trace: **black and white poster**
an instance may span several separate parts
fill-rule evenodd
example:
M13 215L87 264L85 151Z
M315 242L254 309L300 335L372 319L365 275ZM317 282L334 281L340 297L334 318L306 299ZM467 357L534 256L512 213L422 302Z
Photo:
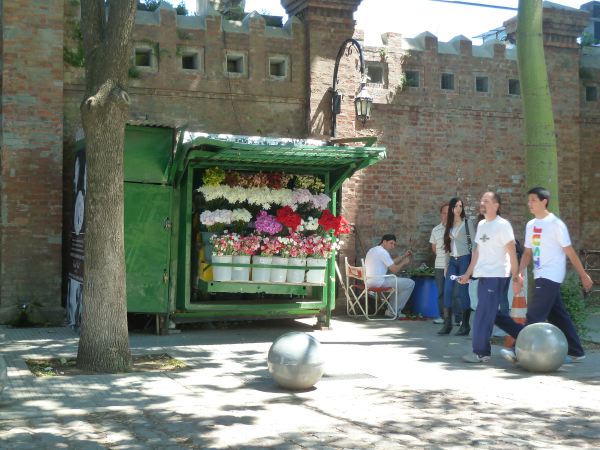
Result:
M67 317L69 326L75 329L79 328L81 321L81 316L83 304L84 248L85 224L85 206L86 184L87 177L86 172L85 149L81 149L76 153L72 186L73 192L73 217L71 226L69 252L67 298Z

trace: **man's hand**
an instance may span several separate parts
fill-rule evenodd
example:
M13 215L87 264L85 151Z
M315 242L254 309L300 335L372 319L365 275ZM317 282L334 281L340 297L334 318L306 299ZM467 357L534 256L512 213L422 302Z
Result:
M589 292L593 286L593 282L591 278L588 274L584 272L580 277L583 287L584 291Z
M519 273L516 277L513 277L513 295L518 296L521 292L523 288L524 284L524 280L522 274Z
M468 276L466 274L459 276L457 279L458 283L462 285L470 283L469 282L470 276Z

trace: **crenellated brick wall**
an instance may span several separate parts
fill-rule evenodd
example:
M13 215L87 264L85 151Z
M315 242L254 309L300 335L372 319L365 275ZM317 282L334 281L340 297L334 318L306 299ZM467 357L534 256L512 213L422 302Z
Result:
M455 195L461 195L471 216L476 214L481 193L489 189L501 192L504 213L513 223L520 239L527 216L521 96L507 93L509 80L519 78L515 47L507 42L491 41L478 47L462 35L444 43L428 32L410 39L398 33L385 33L382 47L363 47L366 62L383 68L383 82L366 85L375 100L371 119L364 124L356 120L353 103L360 82L356 50L340 58L338 88L343 95L342 110L337 117L337 136L375 135L388 152L388 159L353 176L343 186L343 212L358 231L347 238L343 253L360 256L386 232L397 234L400 247L412 247L418 263L433 261L428 241L431 228L437 223L439 205ZM178 17L172 7L137 13L134 42L152 51L153 65L130 78L132 122L181 126L213 133L328 138L331 125L331 90L335 59L341 43L348 38L364 40L352 17L361 0L281 0L291 17L283 27L271 26L270 18L251 13L241 21L230 21L207 7L202 16ZM0 177L0 323L15 316L18 303L36 301L41 315L51 320L60 313L62 234L70 222L71 189L63 189L71 181L73 137L80 126L79 107L83 94L83 70L63 62L63 46L76 49L79 6L70 0L1 1L2 47L2 111ZM579 248L597 248L600 241L600 211L595 207L600 191L600 101L586 101L586 87L600 87L600 48L580 49L575 39L583 27L586 15L574 9L549 7L544 10L544 35L550 86L552 92L559 154L561 211ZM243 54L248 69L237 77L225 74L227 52ZM271 56L288 58L288 76L281 78L269 76L268 62ZM201 55L199 70L182 69L182 53L192 50ZM419 87L401 84L406 70L419 73ZM441 73L454 74L454 90L441 90ZM488 77L489 92L476 92L475 77Z

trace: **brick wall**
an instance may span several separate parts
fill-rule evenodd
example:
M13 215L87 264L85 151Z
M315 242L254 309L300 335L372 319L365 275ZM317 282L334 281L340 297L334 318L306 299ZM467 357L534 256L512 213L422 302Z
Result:
M13 319L18 311L17 305L28 304L33 320L58 320L61 316L60 298L61 282L62 179L63 101L63 0L28 1L13 0L1 2L2 40L2 111L0 175L0 322L4 323Z
M338 136L376 135L388 151L388 159L355 175L343 187L343 212L359 231L346 239L345 253L354 256L356 246L367 250L385 232L397 233L400 247L412 247L418 262L432 262L428 241L430 230L437 222L439 205L458 193L474 216L481 193L489 188L502 193L505 215L512 220L519 238L528 215L525 206L525 161L520 97L508 94L508 79L519 79L515 50L498 41L477 47L461 35L446 44L427 32L409 40L396 33L386 33L384 48L363 48L366 60L383 65L385 82L367 85L375 100L371 119L363 125L355 119L353 102L359 86L356 51L340 58L339 89L344 95L341 114L337 115ZM187 125L189 129L237 134L327 138L331 127L331 88L335 59L341 42L353 36L362 41L362 33L355 31L353 15L361 0L282 0L292 19L282 28L270 27L261 16L251 15L241 22L229 22L212 13L204 17L177 17L170 7L138 14L134 34L135 45L152 49L154 68L140 71L138 78L130 78L131 120L160 124ZM65 217L61 224L61 187L71 179L73 135L80 126L79 107L83 94L83 70L63 63L62 44L75 49L79 7L69 0L29 1L2 2L2 150L0 190L0 322L15 314L18 301L39 302L47 318L60 307L60 260L62 223L69 224L71 199L65 197ZM600 85L599 55L582 57L575 40L583 16L570 10L546 10L545 17L546 58L550 75L559 151L561 211L578 245L596 249L600 236L600 214L595 207L599 185L598 133L600 101L585 101L585 85ZM246 73L235 78L225 74L225 55L228 50L246 55ZM288 57L288 76L283 80L269 77L269 56ZM189 49L202 51L202 70L183 70L182 54ZM421 74L419 87L399 87L403 71L414 70ZM441 72L454 73L455 90L440 90ZM490 89L486 94L475 90L475 76L487 76ZM580 66L592 67L582 79Z
M479 196L486 190L499 191L503 200L503 215L512 221L517 239L524 239L524 223L530 218L526 209L525 158L521 97L508 94L508 79L519 79L515 48L500 42L491 42L479 47L460 36L447 43L438 42L435 36L425 32L413 39L403 39L399 34L387 33L384 53L378 48L365 48L366 61L382 62L387 75L382 84L369 87L375 98L372 117L365 127L347 120L342 134L373 134L379 136L379 144L387 148L388 160L364 170L344 185L344 213L357 227L359 239L350 237L346 251L352 257L359 240L363 246L357 249L359 257L385 233L392 232L398 236L399 248L413 248L417 262L434 262L428 241L431 228L438 224L438 207L454 195L461 195L471 216L477 215ZM582 106L582 89L580 77L580 51L575 40L582 22L581 13L566 11L551 11L544 25L546 57L556 125L560 185L561 215L568 224L576 247L589 246L600 237L597 214L586 210L585 205L594 201L598 167L594 150L597 150L599 102L590 102ZM420 87L398 88L401 73L407 69L420 73ZM455 90L440 90L441 72L454 74ZM489 93L475 92L475 76L488 76ZM579 185L583 176L586 193ZM350 99L343 107L350 111ZM599 80L595 71L591 79ZM583 239L582 225L587 233Z

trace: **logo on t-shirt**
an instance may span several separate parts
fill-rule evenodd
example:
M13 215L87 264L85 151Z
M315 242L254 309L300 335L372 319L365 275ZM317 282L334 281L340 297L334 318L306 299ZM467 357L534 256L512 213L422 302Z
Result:
M485 233L480 237L480 241L484 242L484 243L489 240L490 240L490 237L485 234Z
M542 228L540 227L533 226L533 233L531 242L532 244L532 249L534 268L538 270L541 266L541 246Z

